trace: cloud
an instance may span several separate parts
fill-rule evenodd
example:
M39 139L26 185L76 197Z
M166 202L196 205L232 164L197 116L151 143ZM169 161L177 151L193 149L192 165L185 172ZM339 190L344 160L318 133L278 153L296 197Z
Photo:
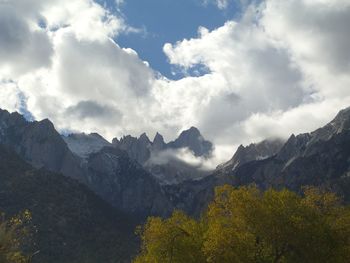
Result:
M4 81L0 82L0 103L1 107L6 109L12 112L13 111L20 110L22 105L21 96L19 95L21 95L20 91L16 85L16 84L10 81Z
M15 9L8 5L0 3L0 54L1 60L0 69L4 76L10 77L23 74L41 67L46 67L50 65L50 59L53 52L50 40L45 31L39 28L30 28L25 18L18 13Z
M217 91L215 95L207 97L205 105L198 103L202 109L195 113L197 124L204 134L215 139L216 144L224 145L229 142L234 145L276 136L286 137L293 133L310 131L330 120L338 110L349 104L349 62L347 49L349 38L346 27L350 14L348 1L310 1L306 0L290 1L267 0L258 5L250 5L240 21L229 21L223 26L210 32L202 27L197 38L183 40L173 44L165 44L164 49L171 63L188 71L199 63L209 68L210 74L197 79L203 93L207 93L205 87L209 86Z
M184 163L190 168L195 169L199 171L208 171L216 169L217 164L211 159L206 158L202 157L198 157L194 156L192 151L187 148L181 148L179 149L167 149L162 151L156 152L152 152L150 158L147 162L147 165L165 165L170 164L174 166L178 166L181 168L185 168Z
M202 0L205 5L212 3L216 5L219 9L224 10L228 8L230 4L231 3L235 3L235 4L240 6L243 7L247 6L250 2L253 2L250 0Z
M102 124L107 121L113 122L115 126L116 125L118 124L122 117L122 113L116 108L112 106L104 105L100 105L100 104L93 101L80 101L77 105L73 106L67 108L66 113L67 117L73 116L74 118L78 118L82 119L102 121L101 125Z
M192 126L198 127L204 136L216 144L214 159L215 163L229 158L237 145L261 140L267 137L286 137L293 133L310 131L326 123L342 108L350 104L350 62L348 25L350 21L350 4L348 0L243 1L244 11L238 20L232 20L212 31L200 26L196 37L165 44L163 49L171 64L187 74L185 78L174 81L158 74L131 49L120 47L115 39L120 35L133 31L122 18L90 0L19 0L0 2L0 107L20 111L24 107L37 119L50 118L58 129L100 133L109 139L126 134L138 135L145 132L151 135L158 131L168 139L173 138L182 130ZM228 1L217 1L217 5L222 8L227 7ZM191 157L183 153L187 162L191 163Z

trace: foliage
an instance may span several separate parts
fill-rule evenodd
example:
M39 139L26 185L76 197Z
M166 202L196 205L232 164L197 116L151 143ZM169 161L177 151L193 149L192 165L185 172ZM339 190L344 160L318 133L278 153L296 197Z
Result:
M204 230L201 224L190 218L183 213L176 210L169 219L163 220L160 218L156 218L152 217L148 219L144 229L138 229L138 232L143 231L142 240L144 246L143 250L148 252L137 258L134 262L184 262L193 263L205 259L203 254L201 253L203 230Z
M350 211L349 207L342 206L340 201L334 194L321 191L315 188L304 188L304 197L287 190L277 191L272 189L262 192L253 186L236 189L230 186L223 186L216 189L215 198L204 215L198 220L192 219L177 210L169 219L150 218L145 225L138 230L142 240L141 254L134 261L138 263L183 262L237 262L248 263L281 262L285 263L300 262L332 262L337 263L350 262Z
M24 211L24 212L18 215L6 220L4 214L1 215L0 226L0 262L7 263L23 263L28 262L28 257L23 251L23 247L30 237L30 230L28 226L31 220L31 216L28 211Z

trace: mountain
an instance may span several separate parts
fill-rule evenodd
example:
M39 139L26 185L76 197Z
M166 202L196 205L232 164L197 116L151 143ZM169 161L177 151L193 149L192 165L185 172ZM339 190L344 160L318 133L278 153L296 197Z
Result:
M33 259L33 262L44 263L63 263L68 262L72 263L105 262L130 262L130 258L135 254L138 242L133 233L135 225L133 219L118 211L105 202L86 187L75 180L43 169L38 170L26 163L14 152L6 147L0 145L0 211L9 216L28 210L32 213L32 222L37 231L33 231L34 235L32 244L30 246L32 251L41 250Z
M184 181L193 180L197 180L202 178L210 174L213 170L208 170L203 168L201 163L195 164L189 163L181 158L183 153L168 149L167 150L152 152L150 159L142 166L147 170L159 181L161 185L167 185L178 184Z
M138 138L126 136L119 140L114 139L112 145L96 134L86 135L82 134L72 136L66 143L48 120L37 122L27 122L21 115L4 111L0 111L0 142L15 150L21 157L37 168L43 168L64 174L81 182L114 207L140 220L149 215L169 215L174 208L182 209L191 214L199 214L212 197L215 186L229 184L236 186L256 184L262 189L286 187L299 193L304 185L314 185L333 190L343 195L346 201L350 203L350 108L340 111L333 121L314 132L291 136L284 144L278 140L266 140L260 143L245 146L240 146L230 161L218 167L214 172L201 170L200 164L190 164L183 157L186 150L198 155L197 159L205 159L212 150L211 143L205 140L197 129L193 127L181 133L177 139L169 143L165 143L163 137L158 133L151 142L145 133Z
M114 138L112 143L117 147L128 152L129 156L134 159L141 164L144 164L150 157L152 152L157 152L162 151L168 149L174 150L187 148L197 157L209 157L213 150L213 146L211 142L204 139L199 130L195 127L191 127L191 128L182 132L177 139L166 144L162 135L157 132L152 143L144 132L139 138L133 137L129 135L123 137L119 140L116 138Z
M202 179L194 181L185 181L177 185L165 185L165 191L175 208L182 209L189 213L198 216L212 199L215 187L226 184L241 186L255 184L262 189L267 189L271 187L278 189L287 188L296 192L301 193L303 186L317 186L334 192L343 197L346 203L350 203L350 107L339 112L337 116L328 124L314 132L297 135L293 135L281 146L280 142L276 142L267 147L271 142L264 141L261 146L253 144L246 147L240 146L232 159L224 165L220 166L210 175ZM266 158L256 158L260 156L270 156Z
M171 206L162 191L158 182L146 171L123 151L113 147L98 134L78 134L62 137L55 129L52 123L48 120L29 122L20 114L0 110L0 144L4 144L15 151L22 158L36 168L44 168L50 171L58 173L77 180L85 185L113 206L130 214L139 215L140 219L149 215L165 215L171 212Z
M135 161L131 160L126 152L114 147L105 147L97 153L90 154L86 164L86 171L88 178L88 186L115 207L134 215L139 218L143 218L149 215L157 215L166 216L170 214L172 210L172 205L166 197L157 181L139 164Z
M36 168L44 168L51 171L58 172L76 179L82 182L85 182L84 174L82 172L79 159L71 152L59 134L55 129L53 124L47 119L40 121L29 122L21 115L15 112L10 114L9 112L0 109L0 143L11 148L25 160Z
M62 136L63 140L64 140L71 151L77 155L82 158L86 158L92 153L98 152L100 150L104 147L107 146L111 146L111 144L100 135L96 133L87 134L83 133L79 133L77 134L70 134L67 136Z
M153 140L152 145L152 151L154 152L158 152L166 149L167 146L162 135L157 132Z
M350 202L350 107L339 112L335 118L329 123L313 132L301 134L296 136L292 135L278 152L269 158L262 160L255 160L246 163L231 171L220 170L216 172L215 177L224 176L229 183L236 186L247 185L253 183L264 189L272 187L279 189L283 188L287 188L297 192L301 192L303 186L307 186L311 185L321 187L335 192L344 197L345 202Z
M207 176L211 171L206 170L199 166L188 163L181 156L184 154L180 151L187 149L196 157L209 158L213 150L213 146L211 142L205 140L197 128L191 126L191 128L182 132L177 139L169 143L165 143L163 136L157 132L152 142L150 140L144 132L138 139L129 135L122 137L119 141L117 138L113 139L113 145L118 148L124 150L128 153L129 157L135 160L155 177L161 185L177 184L187 180L193 180Z
M174 149L187 148L194 153L195 156L200 157L200 156L209 157L213 149L213 147L212 143L204 139L200 132L197 128L193 127L190 128L190 129L183 131L175 141L170 142L167 146L169 148Z
M151 142L145 133L143 133L139 138L133 137L129 135L122 137L119 142L119 140L115 138L112 142L114 146L127 152L130 158L134 159L135 160L140 164L142 164L147 161L150 157L151 152L150 151L151 146Z
M280 139L275 139L271 140L265 140L259 143L253 143L247 146L240 145L232 158L227 162L219 166L218 169L223 169L228 171L232 171L242 165L251 161L257 160L261 160L266 159L278 153L284 144L284 142Z

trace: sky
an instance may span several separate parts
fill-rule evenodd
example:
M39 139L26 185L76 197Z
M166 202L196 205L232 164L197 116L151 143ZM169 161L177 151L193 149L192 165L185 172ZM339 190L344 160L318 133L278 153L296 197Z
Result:
M202 26L212 30L222 25L228 20L237 17L241 14L240 9L241 5L238 3L232 3L224 9L216 8L214 3L206 3L201 0L149 0L145 1L133 0L123 1L116 5L116 0L98 1L112 12L117 12L124 18L128 25L140 30L139 34L122 34L113 39L122 47L127 48L131 48L136 51L141 59L147 61L153 69L170 79L182 79L187 74L169 63L166 55L163 51L163 45L166 43L174 43L180 39L196 37L198 32L198 28Z
M109 139L127 134L137 136L145 132L152 138L158 130L168 140L172 140L183 130L193 126L198 127L204 136L215 143L214 164L230 158L238 145L275 137L287 138L291 135L311 131L329 122L340 109L350 106L350 0L262 0L258 1L238 0L95 0L0 0L0 107L12 111L19 111L29 119L38 120L49 118L58 130L64 132L97 132Z

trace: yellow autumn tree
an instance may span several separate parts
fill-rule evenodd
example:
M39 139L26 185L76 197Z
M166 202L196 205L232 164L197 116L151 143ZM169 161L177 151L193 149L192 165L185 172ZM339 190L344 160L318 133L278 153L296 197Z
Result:
M183 213L179 211L175 211L169 219L164 220L160 218L150 217L144 227L137 230L141 233L142 243L142 249L141 253L134 262L139 263L144 262L161 263L166 262L179 263L188 262L186 263L205 262L204 256L201 252L201 249L203 241L202 239L204 230L201 224L187 216Z
M0 219L0 263L24 263L28 262L28 258L22 250L24 243L29 235L29 230L27 227L28 222L30 222L31 218L30 212L26 211L22 213L9 219L5 219L5 215L1 214Z
M169 219L151 218L141 230L142 246L141 252L135 261L139 263L176 262L209 262L222 263L229 262L256 263L270 262L275 263L316 262L320 263L327 262L341 263L350 262L350 208L341 205L340 201L334 194L321 191L315 188L306 188L303 197L287 190L277 191L272 189L262 192L253 186L235 189L231 186L223 186L216 189L214 201L210 204L206 213L197 221L180 212L175 212Z

